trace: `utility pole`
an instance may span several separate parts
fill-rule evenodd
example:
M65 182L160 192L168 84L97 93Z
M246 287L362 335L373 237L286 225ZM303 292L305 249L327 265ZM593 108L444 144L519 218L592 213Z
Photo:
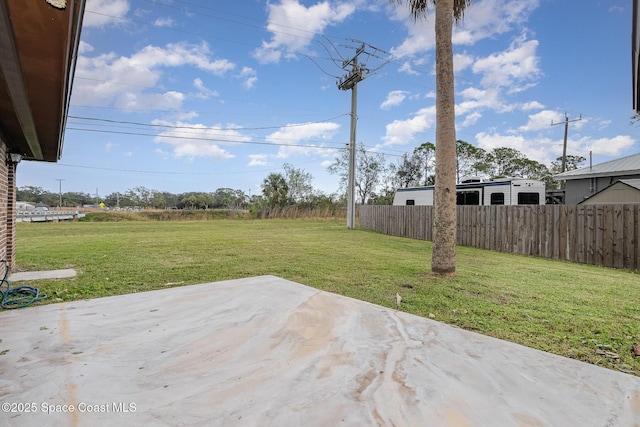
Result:
M59 183L59 207L62 207L62 195L61 186L63 180L64 182L64 179L56 179Z
M348 73L340 78L337 85L340 90L351 90L351 109L349 153L348 179L347 198L347 229L355 229L355 188L356 154L357 98L357 84L361 81L368 75L376 71L387 63L388 61L372 71L360 63L358 59L360 55L367 55L368 58L373 57L379 59L384 59L376 55L376 52L381 52L388 55L388 53L363 42L358 42L361 44L357 48L353 57L342 61L342 69ZM374 52L367 52L368 48Z
M349 155L348 181L347 196L347 229L355 229L355 168L356 146L357 103L357 84L364 79L365 69L360 66L358 62L358 57L364 50L364 43L356 51L355 55L351 59L343 61L343 70L351 64L351 69L348 74L340 79L337 86L341 90L351 90L351 109Z
M567 149L568 127L568 123L582 120L581 113L579 119L569 120L567 113L565 111L565 121L563 122L555 123L554 124L552 120L551 126L558 125L564 123L564 132L563 153L561 167L561 171L562 173L566 171L566 159L567 155L566 153Z

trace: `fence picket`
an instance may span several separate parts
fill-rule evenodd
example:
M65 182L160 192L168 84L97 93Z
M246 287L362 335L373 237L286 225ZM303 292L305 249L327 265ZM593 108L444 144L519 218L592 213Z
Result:
M575 262L636 270L640 268L640 205L544 205L535 206L458 206L457 211L457 240L458 244L506 252L540 256L553 259L564 259ZM431 241L433 237L433 206L381 206L361 205L359 209L360 227L370 229L391 235Z

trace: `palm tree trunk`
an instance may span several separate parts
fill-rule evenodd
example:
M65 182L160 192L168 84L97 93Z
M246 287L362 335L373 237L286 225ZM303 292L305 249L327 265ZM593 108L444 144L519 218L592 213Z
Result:
M452 43L453 14L454 0L437 0L435 7L436 61L436 159L435 186L434 221L433 251L432 256L432 272L441 275L455 275L456 253L456 153L454 77Z

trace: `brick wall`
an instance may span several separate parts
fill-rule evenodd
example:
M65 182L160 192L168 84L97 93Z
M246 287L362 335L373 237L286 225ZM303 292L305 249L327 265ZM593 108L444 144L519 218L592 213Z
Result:
M6 182L7 189L6 230L6 242L5 240L6 259L9 263L10 269L13 270L15 266L15 247L16 225L16 171L17 165L12 165L6 166L7 161L3 161L7 170L6 179L0 178L2 180ZM6 154L1 158L6 160Z
M8 260L10 254L12 259L14 250L9 248L7 244L9 240L10 240L13 245L15 231L12 223L11 239L9 239L9 225L8 219L9 217L9 182L8 178L9 172L9 168L6 161L7 151L5 142L0 139L0 260ZM4 272L3 268L0 269ZM15 207L15 202L13 204Z

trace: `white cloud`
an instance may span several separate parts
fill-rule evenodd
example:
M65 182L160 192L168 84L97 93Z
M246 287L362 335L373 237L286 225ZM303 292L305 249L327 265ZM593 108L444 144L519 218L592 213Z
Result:
M523 106L513 103L506 102L503 98L504 90L513 91L522 90L530 85L539 73L536 56L537 40L528 41L524 40L524 36L519 36L508 49L477 60L472 66L473 72L482 74L482 80L481 87L468 87L461 90L457 93L462 99L456 106L456 115L464 118L458 125L464 127L475 125L482 117L482 111L488 109L502 113L512 111L517 108L524 108L531 109L537 107L542 107L542 104L531 102ZM403 144L412 141L415 134L431 126L434 118L418 113L410 120L397 120L387 125L386 135L383 139L385 145ZM467 68L474 60L470 55L458 55L459 69ZM539 125L534 119L541 121L546 118L541 114L537 116L532 116L529 126Z
M199 78L196 78L194 81L194 87L196 87L198 89L202 90L204 87L203 81Z
M636 141L631 136L625 135L618 135L612 138L600 138L593 140L586 138L580 139L579 144L585 148L583 152L593 151L593 154L596 154L612 156L619 156L634 145Z
M220 146L229 145L233 146L241 143L251 141L251 137L241 134L236 128L238 127L232 124L223 127L220 125L208 126L201 124L194 124L182 122L171 122L160 120L155 120L151 123L158 126L167 126L167 129L159 133L154 139L156 143L169 145L172 149L173 156L177 158L184 158L208 157L220 160L225 160L236 157Z
M542 104L535 102L524 104L511 102L504 96L521 92L535 85L541 73L537 53L538 40L527 40L527 28L519 30L520 34L514 39L506 50L497 52L481 57L463 52L454 55L454 73L460 73L467 69L482 77L478 86L459 89L457 95L463 98L456 106L456 113L459 118L464 117L459 123L460 128L476 124L483 116L483 110L489 109L501 113L510 112L516 109L538 109L543 108ZM473 2L467 10L462 24L454 28L453 39L456 45L472 45L485 38L493 37L520 28L539 4L539 0L525 0L518 2L511 2L507 0L481 0ZM406 7L396 7L393 19L403 21L409 33L409 37L399 46L392 51L395 55L408 57L402 66L401 71L416 73L412 62L419 53L427 51L434 47L433 15L429 15L426 21L414 22ZM410 120L397 120L387 126L387 131L384 138L385 144L395 144L412 140L419 127L415 127L415 122L420 121L420 114ZM470 82L463 78L460 82Z
M563 138L552 139L544 137L535 136L531 138L518 134L503 135L498 133L487 133L481 132L476 135L477 146L489 152L495 148L504 147L514 148L522 153L528 158L539 162L548 165L562 155L563 147ZM628 135L619 135L611 138L604 137L595 139L591 137L586 137L575 139L569 137L567 143L567 153L587 157L590 150L596 155L619 156L634 145L636 141Z
M215 75L221 76L233 69L236 65L225 59L209 60L211 53L205 41L198 45L192 45L182 42L180 43L171 43L164 47L149 45L131 57L131 62L137 66L141 65L145 67L152 68L160 66L171 66L175 67L179 66L190 65L209 72Z
M109 142L105 144L105 151L107 152L111 152L111 151L119 146L120 145L115 143Z
M301 124L290 124L271 134L266 137L266 141L278 144L288 144L280 146L276 157L285 158L295 155L309 155L311 154L325 156L333 156L336 149L324 147L321 143L310 143L310 141L319 139L322 141L329 140L336 134L341 125L334 123L303 123ZM307 142L302 146L296 146L301 142Z
M405 22L409 35L399 46L392 49L391 53L399 57L411 56L428 51L435 46L435 39L434 20L430 19L426 21L422 21L414 22L412 18L409 17Z
M234 157L227 151L214 144L204 144L201 142L183 142L174 145L173 153L175 157L180 158L186 157L187 158L192 159L196 157L209 157L220 160L227 160Z
M520 38L513 43L510 48L502 52L492 54L487 57L477 60L472 67L473 72L482 74L481 84L485 87L507 87L509 91L514 92L518 91L518 85L524 85L537 78L540 73L538 66L538 59L536 52L538 44L538 40L533 40L525 41Z
M544 110L537 113L528 116L528 122L524 125L519 127L518 129L523 132L539 131L540 130L549 128L552 124L552 123L557 124L560 122L564 121L564 116L560 112L551 110Z
M122 108L132 109L150 106L149 102L158 102L152 107L159 108L179 108L185 96L175 91L160 93L154 91L162 76L163 68L191 66L218 76L223 76L236 65L225 59L210 59L211 53L206 43L191 45L184 43L173 43L162 47L149 45L129 57L119 56L112 52L92 57L81 55L76 66L76 79L73 92L74 102L84 105L106 105L113 104Z
M198 113L194 111L186 111L182 112L178 112L174 113L175 120L183 121L188 120L192 120L198 117Z
M258 79L256 75L258 73L254 69L244 66L237 78L243 79L243 87L246 89L250 89L254 87Z
M92 52L94 49L94 47L88 43L85 42L81 40L79 44L79 52L81 55L87 53Z
M454 44L472 45L481 40L509 32L515 28L521 28L523 24L527 21L529 16L539 5L540 0L521 0L517 1L503 0L482 0L472 2L470 6L466 9L461 25L454 27L452 38Z
M434 124L436 111L434 106L420 109L412 118L405 120L395 120L391 123L386 125L386 135L382 138L384 146L399 145L405 145L414 141L416 134L423 132Z
M390 108L401 104L405 100L409 93L410 92L399 90L395 90L388 93L386 98L380 106L381 109L390 109Z
M169 17L165 17L167 18L157 18L155 22L154 23L155 26L162 27L173 27L174 23L173 19Z
M597 121L597 123L600 130L604 129L610 126L612 122L612 120L601 120L603 119Z
M521 105L521 110L526 111L538 109L543 109L544 105L537 101L530 101L532 102L528 102Z
M470 55L464 54L454 54L454 73L457 73L467 68L472 65L474 61L474 57Z
M539 6L539 0L521 0L516 2L508 0L481 0L472 2L465 12L463 21L453 29L452 40L455 45L472 45L481 40L511 31L515 28L521 28L528 19L529 15ZM409 35L398 47L391 49L393 53L400 57L413 55L430 50L435 47L435 34L434 27L435 17L432 12L425 20L415 21L409 13L409 9L404 3L393 9L391 19L402 21L407 29Z
M250 89L255 86L256 83L258 79L254 76L246 79L243 84L243 87L246 89Z
M193 86L198 90L193 96L200 99L208 99L212 97L218 97L219 93L206 87L203 81L199 77L194 80Z
M481 89L470 87L461 91L460 94L462 98L462 102L456 106L456 113L463 114L468 112L474 108L490 108L496 110L500 110L503 108L503 104L500 98L500 94L498 90L494 88L486 89Z
M480 132L476 136L477 145L481 148L487 151L491 151L496 148L506 147L515 149L522 153L528 158L547 165L558 156L558 152L561 153L562 149L562 141L555 141L545 137L535 138L526 138L522 135L517 134L503 135L496 133L489 134L489 133Z
M307 7L296 0L281 0L278 4L272 3L268 5L269 13L267 28L271 33L271 41L263 41L261 47L255 50L253 54L256 59L262 63L278 62L283 54L288 58L294 57L297 53L306 52L315 35L323 33L326 27L342 22L355 12L356 8L355 4L344 2L333 4L326 0Z
M264 154L252 154L248 156L250 160L248 164L247 165L248 167L261 166L265 166L269 164L267 158L268 160L268 155Z
M149 93L130 91L129 91L120 95L114 105L125 110L148 109L155 109L159 108L173 110L181 108L185 97L183 93L175 91L170 91L162 93Z
M336 123L330 123L313 123L289 124L277 131L267 136L266 140L270 142L279 143L296 143L307 140L318 138L327 140L333 137L340 127L340 125Z
M282 55L282 52L273 48L270 48L266 42L262 42L261 48L257 49L253 52L253 56L256 60L262 64L275 63L279 62Z
M125 17L130 7L129 0L87 0L85 8L85 12L82 23L83 27L102 27L113 24L121 24L123 21L117 18Z
M411 61L406 61L402 63L403 64L399 67L398 71L406 73L412 75L419 75L420 73L414 70L413 65Z
M460 126L462 127L466 127L471 126L477 123L477 122L482 116L482 114L478 112L474 112L466 116L463 122Z

